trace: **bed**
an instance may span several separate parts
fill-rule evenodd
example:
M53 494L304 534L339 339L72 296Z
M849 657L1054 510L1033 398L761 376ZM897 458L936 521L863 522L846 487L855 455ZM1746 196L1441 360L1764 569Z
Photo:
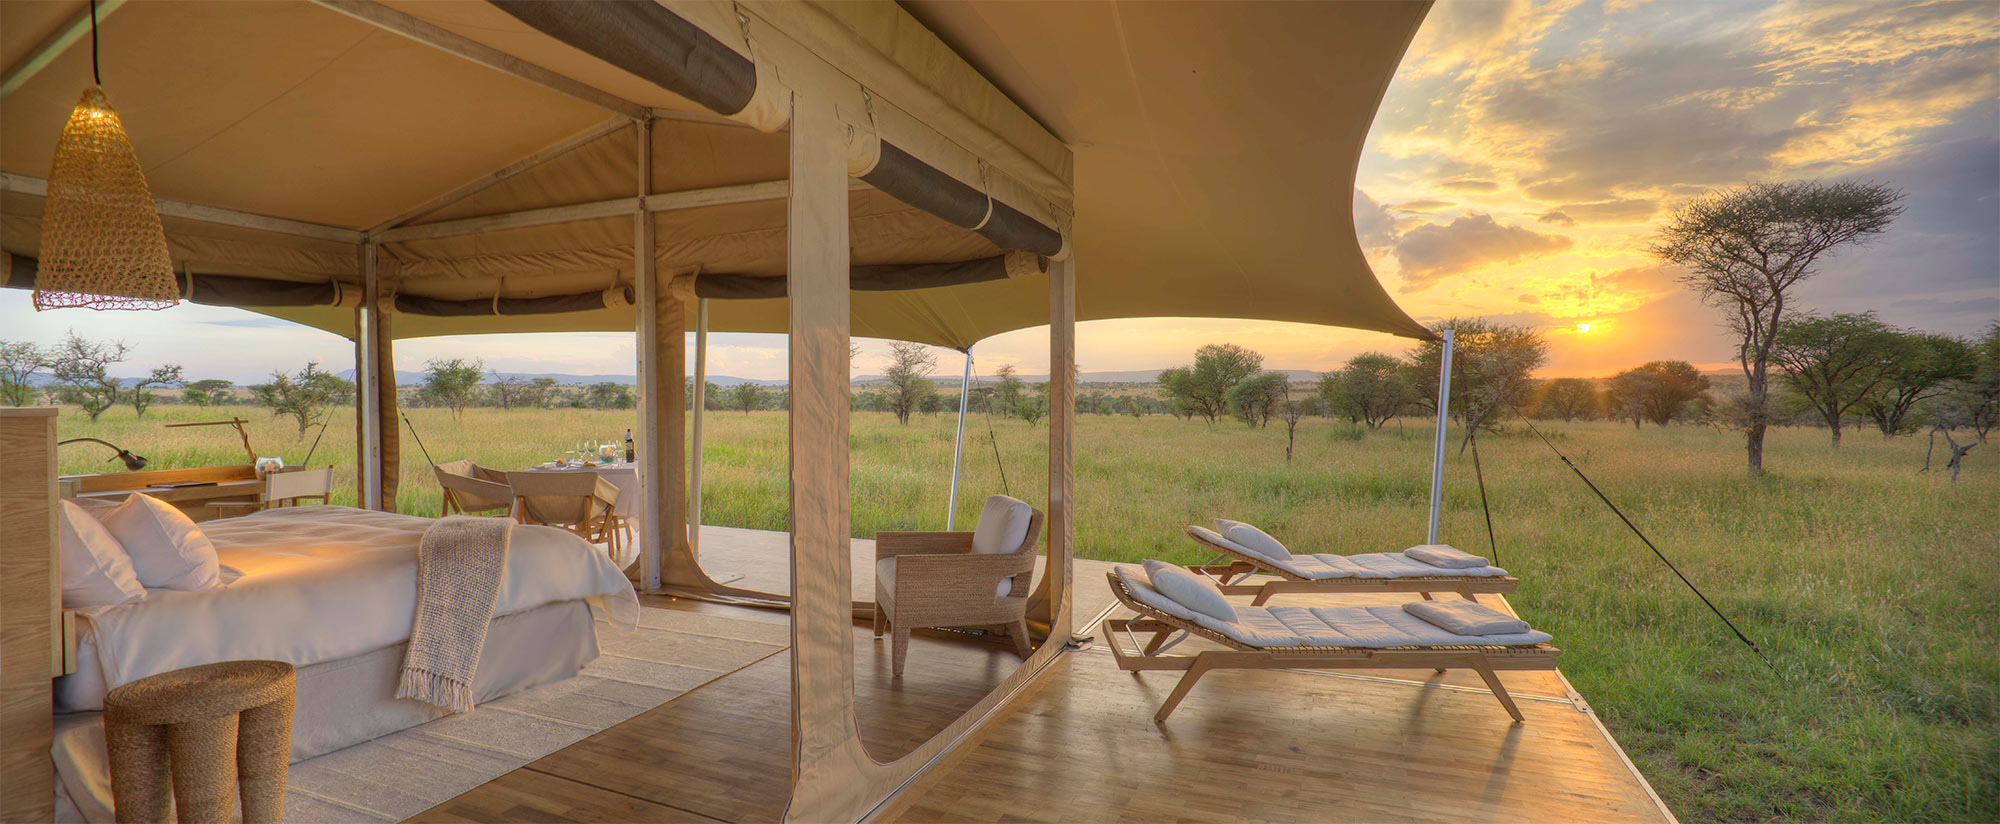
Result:
M444 712L420 702L392 698L416 606L416 548L431 519L336 506L280 508L201 525L222 563L224 586L199 592L151 591L143 602L78 611L78 671L56 681L57 736L54 750L61 786L85 820L110 820L100 715L105 691L146 676L215 661L257 659L285 660L300 668L291 757L295 762L432 720ZM474 690L480 702L572 676L598 654L595 619L632 627L639 613L637 597L616 560L566 530L523 524L515 528Z

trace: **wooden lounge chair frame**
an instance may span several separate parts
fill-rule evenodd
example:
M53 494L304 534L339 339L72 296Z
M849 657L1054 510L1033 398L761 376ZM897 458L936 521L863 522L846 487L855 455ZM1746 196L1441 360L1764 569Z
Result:
M1192 526L1184 528L1184 534L1199 545L1232 560L1228 563L1190 565L1187 569L1214 579L1225 595L1254 595L1253 605L1262 606L1276 595L1291 593L1392 593L1415 592L1430 601L1434 592L1454 592L1469 600L1476 600L1475 594L1508 594L1516 591L1518 579L1512 576L1453 576L1449 575L1389 578L1305 578L1272 563L1268 559L1215 543L1205 538ZM1275 576L1281 580L1250 584L1241 582L1255 573Z
M1134 673L1151 670L1177 670L1186 672L1153 717L1156 722L1164 722L1204 674L1221 669L1307 669L1330 670L1433 668L1441 673L1450 667L1475 670L1516 723L1525 719L1497 676L1497 671L1554 670L1560 650L1547 644L1515 646L1437 646L1392 648L1318 647L1265 648L1248 645L1200 625L1150 607L1134 597L1115 573L1107 573L1112 592L1123 605L1140 614L1131 619L1107 619L1105 640L1119 668ZM1185 631L1228 648L1189 655L1168 655L1160 652L1172 636ZM1133 633L1154 633L1143 645ZM1124 635L1133 651L1123 650L1118 635Z

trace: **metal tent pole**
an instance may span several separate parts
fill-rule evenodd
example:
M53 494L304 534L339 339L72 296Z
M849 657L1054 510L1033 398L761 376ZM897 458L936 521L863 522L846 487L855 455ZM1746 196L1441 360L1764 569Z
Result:
M1446 328L1443 332L1439 386L1437 405L1436 429L1427 539L1427 543L1436 544L1439 537L1440 517L1447 424L1449 417L1449 400L1451 373L1455 336L1453 330Z
M970 372L972 364L972 357L969 347L965 352L964 370L961 383L961 390L953 460L951 484L947 512L946 531L952 531L955 519L956 500L959 486L969 387Z
M708 327L708 298L697 298L695 345L695 373L693 386L689 518L689 543L692 554L699 559L701 537L702 507L703 429L706 390L706 362Z

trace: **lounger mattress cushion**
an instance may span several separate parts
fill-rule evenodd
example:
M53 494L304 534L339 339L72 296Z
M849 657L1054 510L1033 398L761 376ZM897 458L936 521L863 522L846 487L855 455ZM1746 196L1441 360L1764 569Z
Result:
M1444 568L1406 557L1403 552L1348 555L1320 554L1288 554L1274 556L1217 532L1197 525L1188 528L1203 540L1248 557L1261 559L1300 578L1312 580L1351 578L1465 577L1502 577L1508 574L1506 570L1489 565L1455 569ZM1216 524L1225 528L1241 527L1254 528L1240 522L1217 519Z
M1222 621L1192 610L1160 593L1145 581L1143 570L1121 565L1113 571L1137 601L1162 612L1193 623L1253 647L1323 647L1384 648L1435 646L1528 646L1549 642L1553 637L1540 631L1476 636L1454 634L1406 612L1399 606L1309 607L1290 606L1266 607L1236 606L1237 621Z

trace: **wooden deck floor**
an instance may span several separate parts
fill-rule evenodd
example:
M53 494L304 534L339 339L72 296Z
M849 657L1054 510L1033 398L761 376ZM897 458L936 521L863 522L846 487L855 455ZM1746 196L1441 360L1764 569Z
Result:
M1180 674L1119 672L1101 639L1059 658L1010 705L876 813L879 821L1556 821L1671 821L1584 703L1556 673L1502 673L1528 720L1514 725L1473 673L1374 671L1358 676L1283 671L1223 672L1208 675L1165 725L1149 719ZM584 821L778 821L788 798L790 773L789 656L778 653L423 813L412 820L443 822ZM883 761L911 750L985 695L1020 663L1007 649L939 634L914 640L905 680L889 678L886 646L856 626L856 705L865 744ZM705 544L704 565L772 584L784 536L744 531ZM1098 562L1078 562L1080 624L1112 603ZM783 622L785 613L651 597L648 605Z

